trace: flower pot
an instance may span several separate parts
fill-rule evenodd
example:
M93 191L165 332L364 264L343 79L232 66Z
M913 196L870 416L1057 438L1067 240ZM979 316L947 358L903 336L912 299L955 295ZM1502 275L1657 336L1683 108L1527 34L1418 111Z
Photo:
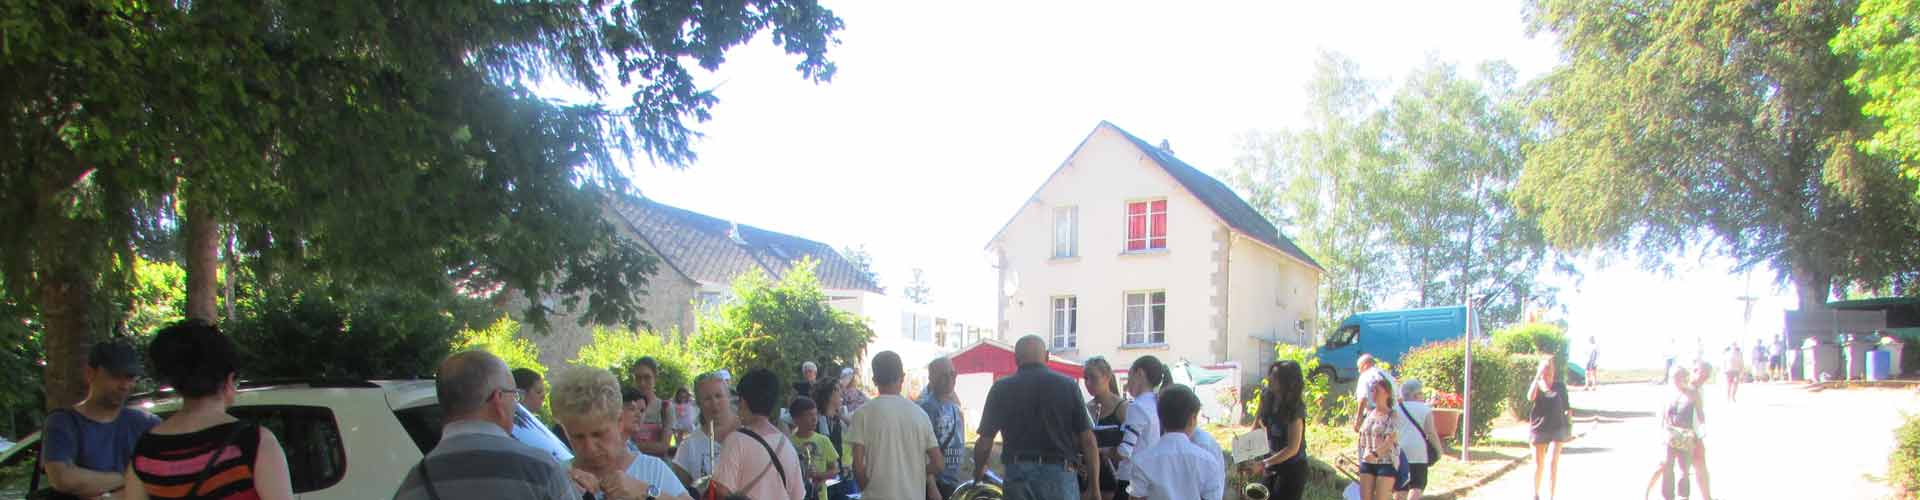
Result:
M1462 414L1461 410L1455 409L1436 408L1432 410L1432 417L1437 431L1441 440L1444 441L1453 437L1458 431Z

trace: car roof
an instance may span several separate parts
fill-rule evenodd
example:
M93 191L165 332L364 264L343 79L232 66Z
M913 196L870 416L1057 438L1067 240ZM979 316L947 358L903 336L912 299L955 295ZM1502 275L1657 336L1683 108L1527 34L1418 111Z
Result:
M384 406L397 410L436 404L435 382L430 379L366 380L315 380L255 380L241 381L241 395L256 395L273 394L277 400L284 396L300 397L310 392L314 397L325 399L372 397L384 399ZM169 387L161 390L133 396L129 400L129 405L151 411L170 409L178 405L178 399Z

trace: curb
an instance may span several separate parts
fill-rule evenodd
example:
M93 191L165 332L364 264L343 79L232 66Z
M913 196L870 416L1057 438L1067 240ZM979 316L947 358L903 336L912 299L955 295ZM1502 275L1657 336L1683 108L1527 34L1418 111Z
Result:
M1422 500L1435 499L1460 499L1465 495L1500 478L1520 465L1528 461L1528 456L1521 456L1510 461L1496 470L1470 484L1437 494L1422 494ZM1583 438L1601 423L1596 419L1586 432L1581 432L1574 435L1575 438Z

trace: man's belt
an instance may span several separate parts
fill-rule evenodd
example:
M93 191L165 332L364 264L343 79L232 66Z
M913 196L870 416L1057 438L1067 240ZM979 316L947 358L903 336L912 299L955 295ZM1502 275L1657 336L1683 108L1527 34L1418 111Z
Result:
M1065 466L1077 463L1074 457L1059 454L1030 452L1007 453L1003 457L1003 462L1010 463L1023 463L1036 464L1059 465Z

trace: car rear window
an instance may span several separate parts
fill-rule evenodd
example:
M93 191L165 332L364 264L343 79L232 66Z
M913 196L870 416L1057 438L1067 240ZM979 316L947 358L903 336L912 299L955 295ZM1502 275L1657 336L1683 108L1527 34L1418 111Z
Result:
M346 455L339 427L332 411L324 407L274 405L270 406L239 406L229 409L230 413L242 420L254 422L271 430L279 441L286 455L293 490L296 494L316 491L339 483L346 471Z
M395 415L419 449L423 456L432 451L440 439L444 415L438 404L395 410Z

